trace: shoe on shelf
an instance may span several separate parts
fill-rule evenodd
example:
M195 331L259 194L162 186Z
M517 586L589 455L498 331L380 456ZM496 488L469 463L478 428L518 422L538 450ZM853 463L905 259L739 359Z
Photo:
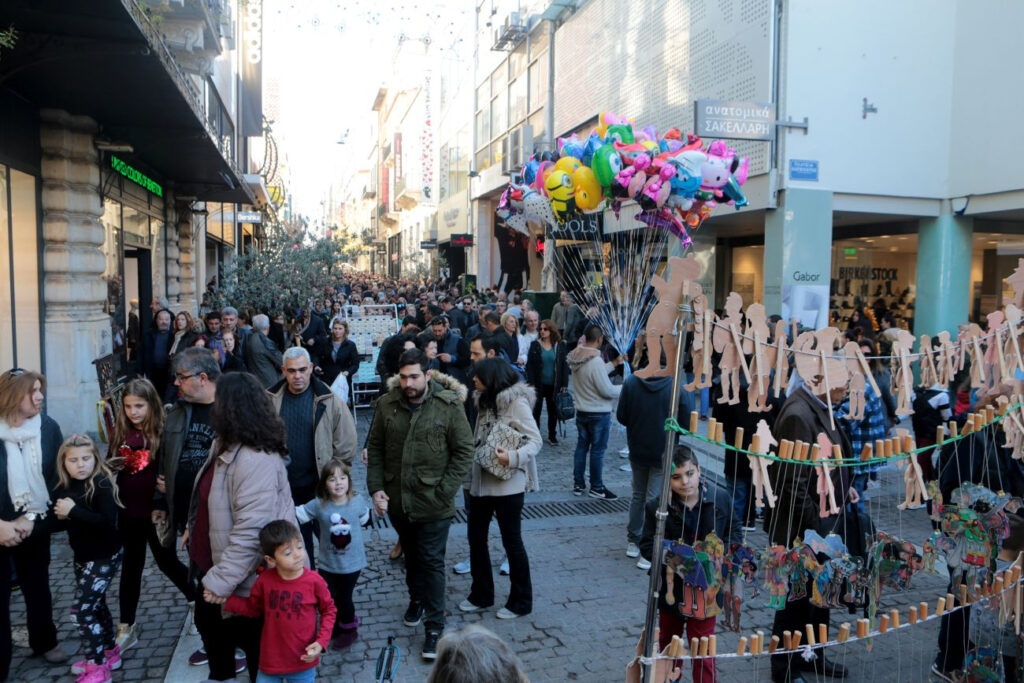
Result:
M605 487L598 488L591 488L588 493L591 497L608 500L615 500L619 497Z
M121 652L125 652L137 644L141 628L139 624L130 624L119 623L117 629L115 641Z
M426 632L422 653L422 659L429 661L434 661L437 657L437 648L438 642L441 636L441 632L431 630Z
M201 647L189 656L188 661L189 665L194 666L202 666L208 664L208 657L204 648Z
M574 484L573 491L573 495L578 496L582 496L586 491L585 487L581 486L575 486Z
M474 604L468 599L464 599L466 600L461 601L458 607L459 607L460 611L467 613L471 613L483 611L485 608Z
M112 649L104 651L105 661L105 665L109 671L117 670L121 668L122 664L119 646L115 645ZM83 674L88 670L89 660L82 660L71 665L71 673L77 675Z
M499 571L500 575L504 576L508 576L510 573L510 568L509 561L507 557L505 557L502 562L500 566Z
M58 664L66 662L69 658L69 657L60 645L58 644L41 655L49 664Z
M637 544L632 542L627 543L626 556L630 558L635 558L639 557L640 552Z
M453 566L453 571L455 574L462 575L470 573L471 569L470 560L466 559L457 563Z
M86 662L85 669L76 679L77 683L109 683L112 681L110 669L104 664L96 664L92 662Z
M642 557L637 560L636 566L642 570L649 570L651 567L651 562Z
M525 615L518 614L504 607L496 613L497 618L506 620L513 619L517 618Z
M416 626L422 623L424 613L424 609L422 605L419 601L411 600L403 617L403 624L410 627Z

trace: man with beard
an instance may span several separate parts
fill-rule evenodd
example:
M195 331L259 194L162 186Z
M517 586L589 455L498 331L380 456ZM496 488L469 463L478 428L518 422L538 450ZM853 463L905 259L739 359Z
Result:
M424 623L426 634L421 656L428 661L436 658L437 644L445 625L445 552L449 530L455 512L454 498L472 464L474 455L474 437L463 407L467 392L464 385L441 373L427 374L428 359L420 349L410 349L400 356L398 375L389 382L389 391L378 400L368 439L367 490L371 492L374 507L379 515L389 514L406 557L406 580L410 601L403 620L408 627Z

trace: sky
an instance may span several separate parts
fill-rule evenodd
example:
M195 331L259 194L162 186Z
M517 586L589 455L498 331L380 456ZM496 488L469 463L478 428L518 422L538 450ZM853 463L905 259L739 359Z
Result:
M429 32L435 41L472 40L472 36L458 36L453 26L459 25L459 17L474 11L474 0L416 0L407 2L386 0L264 0L264 107L266 112L269 84L276 81L279 107L272 125L279 146L282 163L287 158L287 172L296 210L314 219L321 214L321 200L325 198L332 182L341 182L349 173L363 166L372 146L370 136L375 114L370 110L378 88L388 80L393 54L401 34L418 38Z

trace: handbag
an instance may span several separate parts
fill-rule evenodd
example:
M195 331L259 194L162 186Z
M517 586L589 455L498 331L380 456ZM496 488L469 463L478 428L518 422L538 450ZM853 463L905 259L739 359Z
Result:
M575 405L572 393L567 389L555 393L554 400L556 416L559 421L566 421L575 417Z
M510 451L517 450L523 446L528 439L505 423L496 422L481 441L476 444L474 460L478 465L492 475L501 480L509 480L517 470L499 462L495 453L496 448L500 447Z

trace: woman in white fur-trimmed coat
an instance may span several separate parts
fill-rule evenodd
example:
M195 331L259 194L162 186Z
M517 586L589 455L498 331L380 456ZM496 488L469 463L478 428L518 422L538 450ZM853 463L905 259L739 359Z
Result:
M472 585L469 597L460 604L460 610L467 612L481 611L494 605L494 581L488 546L488 529L492 518L496 516L509 565L511 588L506 605L496 613L499 618L510 619L529 614L532 610L532 587L528 556L522 539L521 520L525 492L538 490L536 459L542 445L541 436L533 419L532 408L536 398L535 389L520 380L519 374L503 359L490 358L476 363L473 367L478 415L475 434L477 456L471 471L468 528ZM481 464L481 457L492 453L499 467L489 469ZM507 479L490 470L503 467L512 470Z

